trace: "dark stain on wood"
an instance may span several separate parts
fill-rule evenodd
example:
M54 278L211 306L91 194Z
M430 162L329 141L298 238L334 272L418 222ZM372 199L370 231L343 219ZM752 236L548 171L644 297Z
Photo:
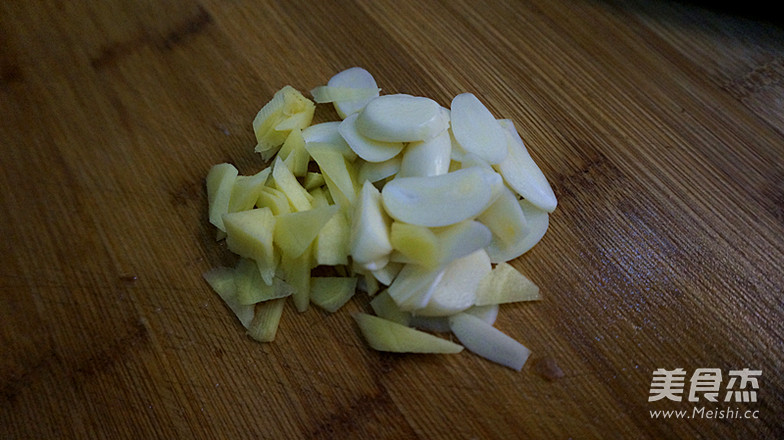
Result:
M324 421L317 425L315 429L308 433L307 438L316 439L351 438L373 438L373 433L380 430L377 426L380 421L400 413L397 407L384 387L379 387L375 392L362 395L345 407L339 408L332 412ZM415 438L414 432L402 422L401 415L401 424L397 426L398 430L407 430L405 438Z
M534 369L538 375L549 381L555 381L565 376L563 371L558 364L554 357L550 356L546 356L534 362Z
M135 40L116 42L103 47L98 55L91 59L90 63L93 69L99 70L114 65L118 60L127 56L136 51L141 47L146 45L147 43L146 39Z
M612 188L623 188L621 181L623 174L617 166L601 151L599 146L580 140L573 140L568 146L574 153L571 159L574 162L569 170L559 175L553 175L551 182L553 188L559 200L568 200L578 198L586 193L608 189L612 192L616 192Z
M784 224L784 170L779 170L774 177L768 180L767 184L761 190L764 209L780 224Z
M129 331L120 337L113 340L103 349L99 349L81 360L73 364L62 357L55 346L44 352L34 361L25 366L22 371L14 375L9 375L4 382L0 384L0 398L5 402L13 404L21 392L40 376L48 374L55 375L60 375L65 371L65 377L69 378L74 388L78 388L80 383L87 379L108 369L122 359L137 346L149 344L150 340L147 327L142 320L131 322Z
M119 279L124 282L130 283L134 282L138 280L137 276L133 274L123 274L119 276Z
M171 49L176 46L185 42L191 37L204 31L213 21L212 16L204 8L200 6L196 15L171 31L163 38L163 47L167 49Z
M36 375L43 371L48 371L56 364L60 364L61 360L55 350L51 349L46 351L33 362L27 365L20 373L13 375L9 375L3 383L0 383L0 396L4 402L11 404L15 403L18 396L24 388L26 388Z
M0 67L0 88L14 83L21 83L23 80L23 74L21 69L18 65L14 64L2 64Z
M115 65L120 60L136 52L145 47L153 47L162 50L171 50L177 46L184 44L192 37L204 31L213 21L212 16L202 6L194 16L180 24L168 32L159 39L154 39L145 35L138 38L125 41L114 42L103 47L98 55L92 58L91 65L94 69L98 70Z
M173 206L183 206L193 202L199 202L204 197L206 197L204 185L202 181L185 181L170 193L170 201Z
M769 62L755 66L745 75L740 78L736 79L727 85L725 89L740 99L744 99L761 92L764 89L776 85L780 85L784 76L784 58L772 58Z
M148 329L143 320L137 320L130 323L128 332L110 341L106 347L97 350L85 358L71 369L70 377L75 386L86 379L90 378L110 369L114 365L130 353L134 352L137 347L141 345L148 345L151 341Z

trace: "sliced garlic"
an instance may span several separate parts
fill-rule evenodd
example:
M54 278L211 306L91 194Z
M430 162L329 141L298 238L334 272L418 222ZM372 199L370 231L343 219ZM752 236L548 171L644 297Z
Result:
M371 89L379 90L375 80L372 75L365 69L358 67L353 67L335 74L328 82L326 86L340 88L353 88L366 90ZM345 119L348 115L353 114L363 109L365 106L373 97L361 98L354 100L337 101L333 103L336 110L341 119ZM378 96L377 92L374 96Z
M310 91L316 103L332 103L352 101L358 101L367 100L379 96L380 89L376 88L357 88L349 87L327 86L318 86Z
M431 270L415 264L405 264L392 283L387 290L389 294L402 311L410 311L422 308L426 305L432 295L435 286L443 275L443 270Z
M501 184L501 178L498 174L479 167L472 167L436 176L395 178L388 182L382 190L382 198L385 208L391 217L397 220L413 224L432 227L449 225L478 216L492 201L495 187Z
M362 159L369 162L382 162L391 159L401 152L404 146L403 142L388 142L367 137L358 131L356 124L358 118L358 114L353 114L346 117L339 127L339 132L354 152Z
M491 242L486 249L493 263L498 263L512 260L522 255L529 250L541 240L548 229L549 223L549 214L526 200L521 200L519 203L526 219L528 231L521 236L517 237L517 240L505 243L499 240Z
M439 252L439 259L435 262L439 266L443 266L455 260L466 256L486 247L491 243L492 237L492 233L488 227L478 221L470 220L464 220L453 225L439 228L432 228L437 240Z
M402 156L402 160L398 176L403 177L432 176L448 173L451 156L452 146L450 134L448 130L444 130L439 134L425 141L419 141L410 143L406 148Z
M302 135L306 144L313 143L327 144L331 145L345 157L350 161L354 161L357 156L342 137L339 132L340 121L330 121L312 125L302 130Z
M428 302L424 307L415 311L416 315L431 316L449 316L463 311L473 306L476 300L477 287L482 279L492 271L490 259L485 250L481 249L466 256L456 259L447 265L442 276L436 285Z
M359 114L357 121L357 129L362 135L375 140L389 142L412 142L426 140L437 135L447 129L449 124L448 118L438 103L428 98L401 94L391 94L372 99Z
M503 185L499 195L495 200L478 218L478 221L487 226L492 232L492 237L491 246L498 248L507 247L522 240L529 230L528 223L518 200L512 191Z
M489 360L516 370L520 371L530 355L529 349L478 317L465 313L460 313L449 318L450 327L452 331L465 348L474 353Z
M523 141L511 120L502 120L498 122L504 130L507 141L508 154L505 159L497 164L496 168L511 188L534 205L548 212L553 212L557 204L556 198L550 185L541 170L531 157L526 148Z
M503 130L491 112L472 93L462 93L453 98L451 105L451 127L455 139L466 152L473 153L484 159L491 164L496 164L502 161L507 155L507 141Z
M401 167L402 157L399 155L382 162L365 162L360 165L358 173L358 180L361 182L367 180L374 183L395 175L398 174Z
M369 181L365 181L358 197L353 216L350 243L350 252L355 262L370 270L378 270L384 267L388 261L388 257L392 250L389 235L391 221L382 208L380 192Z

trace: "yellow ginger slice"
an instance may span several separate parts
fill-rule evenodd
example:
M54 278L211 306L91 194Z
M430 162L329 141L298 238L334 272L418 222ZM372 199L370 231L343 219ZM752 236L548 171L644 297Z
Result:
M249 325L247 330L247 334L256 341L263 342L272 342L276 336L285 303L285 298L278 298L256 304L253 319Z
M286 253L281 253L280 266L283 278L289 285L293 287L292 300L298 312L305 312L308 308L310 300L312 260L312 246L310 246L299 256L293 257Z
M356 290L357 281L357 277L311 277L311 283L310 300L314 304L328 312L334 313L349 301L353 296Z
M235 267L235 284L237 291L237 303L244 305L255 304L273 299L282 298L289 296L293 293L293 288L278 277L274 277L271 285L268 285L262 278L257 263L253 260L245 258L241 258Z
M264 282L268 285L272 284L277 262L273 245L273 233L275 226L275 218L270 208L259 208L246 211L224 214L223 219L227 234L226 243L230 251L242 257L253 259L257 264Z
M476 292L476 296L475 305L482 305L499 304L522 301L535 301L541 299L539 287L509 264L505 262L496 265L492 271L482 278Z
M229 210L233 187L238 175L238 170L232 164L226 163L221 163L211 167L206 178L206 185L208 197L209 215L209 221L220 230L225 232L222 216L228 212Z
M254 207L258 198L259 194L264 186L272 170L268 167L255 174L247 176L237 176L232 187L230 200L228 208L228 212L235 212L248 210Z
M282 158L294 176L303 177L308 173L308 164L310 160L309 154L305 148L305 141L302 134L302 130L298 128L293 128L278 152L278 156Z
M253 122L253 127L257 142L255 151L261 153L264 160L269 160L280 148L292 130L296 128L303 129L310 125L316 105L291 86L287 85L275 93L273 97L257 114Z
M339 210L339 205L327 205L308 210L289 213L276 216L273 236L274 242L280 249L284 253L293 258L299 257L313 242L319 234L322 229L328 222Z
M251 324L254 314L254 305L244 305L239 303L237 297L237 289L235 283L235 269L221 266L212 269L204 273L203 277L211 287L234 313L243 326L247 329Z
M353 316L366 340L371 347L379 351L419 353L459 353L464 349L461 345L428 333L416 330L398 323L365 313L357 313Z

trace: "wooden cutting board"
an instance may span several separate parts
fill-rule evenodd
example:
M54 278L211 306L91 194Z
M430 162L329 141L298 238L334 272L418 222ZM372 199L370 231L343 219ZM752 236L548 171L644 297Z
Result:
M285 2L233 0L58 2L0 2L0 202L5 216L0 225L0 438L387 438L391 439L630 438L779 438L783 437L784 288L784 29L764 18L661 1L376 1ZM300 315L288 304L275 343L254 343L200 276L205 270L234 261L207 221L204 178L211 164L230 161L245 175L265 166L254 150L251 120L277 89L287 84L305 92L352 65L372 71L384 93L425 95L446 106L457 93L475 92L497 116L513 120L560 200L543 242L512 264L541 287L543 301L502 307L496 326L530 348L533 354L520 373L470 355L399 355L374 352L363 343L350 314L367 308L368 298L361 294L332 316L313 307ZM665 371L682 378L669 397L656 392ZM334 109L319 105L316 121L335 119ZM556 364L564 376L552 382L542 367ZM735 372L746 369L751 380L742 383Z

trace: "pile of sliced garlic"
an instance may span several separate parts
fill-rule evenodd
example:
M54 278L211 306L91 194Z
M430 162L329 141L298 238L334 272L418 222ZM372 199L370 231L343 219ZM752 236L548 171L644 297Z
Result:
M500 304L540 299L538 287L507 263L531 249L544 235L557 200L547 180L532 159L511 120L497 120L476 96L468 92L455 96L449 109L428 98L403 94L382 95L371 73L357 67L342 71L311 92L314 102L289 85L283 88L258 113L252 124L258 142L255 148L270 165L254 175L242 176L231 163L213 165L206 178L210 220L229 249L240 257L235 267L217 267L203 276L230 307L252 338L265 343L274 340L287 297L301 313L312 304L334 313L360 290L368 293L373 314L359 313L353 315L369 346L386 352L456 353L465 348L485 358L519 371L530 354L528 349L493 326ZM332 103L341 120L312 124L316 103ZM450 331L460 343L433 334ZM326 277L314 268L327 266L335 269Z

